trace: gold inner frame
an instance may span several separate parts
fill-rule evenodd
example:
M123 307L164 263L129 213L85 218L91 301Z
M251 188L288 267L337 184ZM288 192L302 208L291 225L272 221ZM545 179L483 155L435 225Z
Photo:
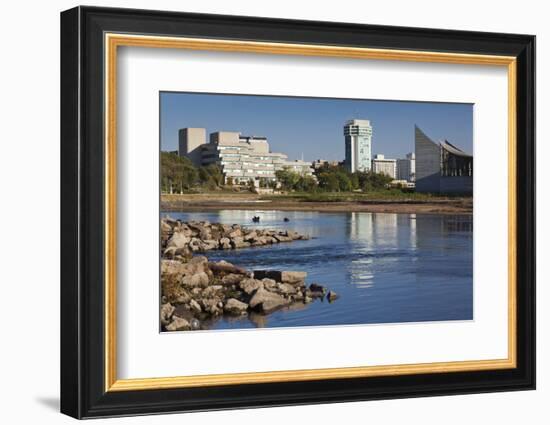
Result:
M465 371L478 371L515 368L517 363L516 352L516 265L517 254L516 225L516 83L516 57L504 56L347 47L315 45L168 37L105 33L105 135L105 289L105 391L125 391L261 383L401 375L424 373L443 373ZM502 66L507 67L508 77L508 357L504 359L444 362L335 368L280 371L129 379L118 379L116 371L117 354L116 295L116 236L117 232L116 223L116 182L117 49L121 46L238 52L270 54L313 56L400 61Z

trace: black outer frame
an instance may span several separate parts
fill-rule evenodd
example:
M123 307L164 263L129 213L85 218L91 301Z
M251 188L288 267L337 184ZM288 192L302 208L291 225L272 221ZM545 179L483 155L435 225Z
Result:
M77 418L82 418L283 405L289 405L534 389L535 385L535 36L366 25L108 8L78 7L61 13L61 412ZM104 392L104 149L103 145L104 79L104 53L103 36L105 32L112 32L360 47L516 56L517 60L517 351L517 368L508 370L442 373L297 382L252 384L198 388L115 392Z

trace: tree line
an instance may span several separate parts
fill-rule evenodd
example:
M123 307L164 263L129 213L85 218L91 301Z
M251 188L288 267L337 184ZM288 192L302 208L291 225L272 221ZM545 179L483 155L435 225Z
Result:
M326 164L315 170L315 177L306 175L302 175L289 169L280 170L276 172L276 176L283 190L302 192L348 192L356 190L366 191L371 191L383 189L392 181L392 178L384 174L376 173L369 171L359 171L351 173L342 166L334 166Z

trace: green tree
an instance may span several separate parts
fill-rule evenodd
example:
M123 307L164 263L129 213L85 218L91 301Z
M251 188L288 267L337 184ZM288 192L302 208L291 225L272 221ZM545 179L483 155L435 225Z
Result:
M189 159L170 152L161 152L161 190L164 192L181 192L189 189L197 183L198 175L197 171Z
M336 173L330 171L326 171L321 173L317 175L319 186L322 190L330 192L334 192L339 191L339 181Z
M300 178L299 174L294 172L287 167L284 168L275 172L276 179L280 182L282 190L295 190L295 186L296 186Z

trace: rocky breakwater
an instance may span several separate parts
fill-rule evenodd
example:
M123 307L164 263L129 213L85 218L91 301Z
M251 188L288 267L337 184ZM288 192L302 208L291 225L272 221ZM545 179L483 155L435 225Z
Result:
M196 221L184 222L166 217L161 219L162 257L175 259L188 258L195 252L204 252L212 250L226 250L268 245L309 239L309 236L290 230L284 230L254 229L236 224L230 225L205 221L198 222Z
M215 320L224 316L268 315L277 310L311 302L326 299L331 302L338 298L337 294L318 284L313 283L307 286L306 281L307 273L296 271L283 271L263 270L249 271L225 261L209 262L205 256L197 255L185 261L169 259L163 259L161 265L162 299L160 314L161 323L164 330L173 331L208 329Z

